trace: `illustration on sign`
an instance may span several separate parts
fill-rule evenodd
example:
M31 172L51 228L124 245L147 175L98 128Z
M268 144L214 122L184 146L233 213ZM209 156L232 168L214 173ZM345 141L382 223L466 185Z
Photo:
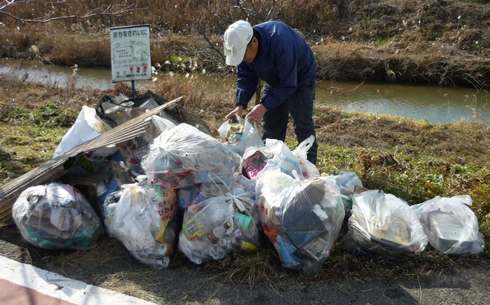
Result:
M112 80L114 82L136 80L146 80L151 79L151 67L150 44L150 27L147 25L134 26L118 27L111 28L111 58Z

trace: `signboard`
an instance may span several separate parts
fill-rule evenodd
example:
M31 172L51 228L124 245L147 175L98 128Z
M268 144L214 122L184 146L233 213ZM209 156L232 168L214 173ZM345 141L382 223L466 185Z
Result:
M149 25L140 25L136 26L131 26L115 27L111 28L111 58L112 82L139 80L146 80L151 79L151 67L150 44L150 29Z

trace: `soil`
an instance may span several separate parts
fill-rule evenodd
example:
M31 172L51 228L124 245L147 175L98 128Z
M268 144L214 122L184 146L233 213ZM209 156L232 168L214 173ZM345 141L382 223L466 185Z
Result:
M0 254L10 258L96 285L131 295L160 304L340 304L487 304L490 294L487 281L490 271L490 260L486 257L477 259L457 260L439 269L425 270L416 266L402 274L382 276L378 272L373 275L359 274L342 266L325 266L323 272L326 276L320 278L284 271L271 280L250 285L232 281L223 270L209 269L192 265L180 256L173 260L169 269L161 270L154 270L135 261L118 242L106 238L100 241L95 249L84 252L49 252L26 246L15 229L3 228L0 232ZM370 258L356 260L357 264L367 264ZM381 268L389 268L394 263L389 263Z

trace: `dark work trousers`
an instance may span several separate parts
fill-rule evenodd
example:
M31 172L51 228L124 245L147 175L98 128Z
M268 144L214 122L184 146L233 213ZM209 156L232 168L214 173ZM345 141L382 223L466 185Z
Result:
M269 138L276 139L284 141L285 140L289 115L290 113L293 120L295 133L299 144L300 143L311 135L315 135L315 142L308 152L308 160L314 164L316 164L317 156L317 144L313 118L313 104L315 97L315 85L300 87L286 102L275 108L267 111L264 116L264 139Z

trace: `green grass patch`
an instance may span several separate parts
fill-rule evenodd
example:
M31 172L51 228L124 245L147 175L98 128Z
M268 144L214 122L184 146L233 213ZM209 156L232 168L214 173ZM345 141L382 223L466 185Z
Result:
M47 102L47 103L31 108L20 107L12 105L1 105L0 112L0 122L4 123L26 125L31 125L39 127L51 128L62 127L70 127L75 120L78 113L77 109L63 107L51 102Z

